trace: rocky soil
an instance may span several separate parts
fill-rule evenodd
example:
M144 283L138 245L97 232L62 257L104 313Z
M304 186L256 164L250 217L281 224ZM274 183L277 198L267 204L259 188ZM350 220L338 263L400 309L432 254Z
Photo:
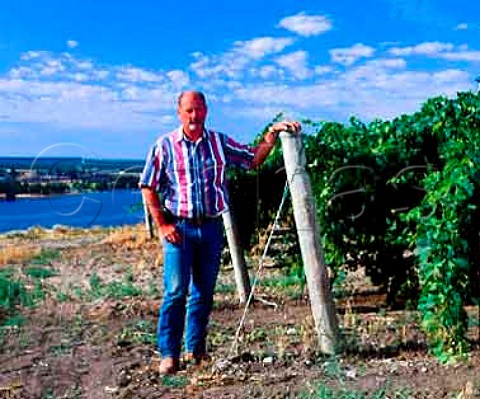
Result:
M272 261L262 272L256 290L256 300L250 307L236 348L232 348L236 330L245 308L237 302L232 269L227 263L222 269L218 284L209 337L211 360L199 366L182 362L182 369L176 376L162 377L157 373L158 357L155 351L155 328L161 297L162 262L159 241L146 239L141 225L133 228L115 229L71 230L60 227L49 232L37 229L0 237L0 271L7 272L11 279L21 278L29 292L40 292L33 307L20 306L14 314L0 314L3 321L13 317L9 325L2 327L0 337L0 398L42 399L65 398L214 398L448 398L465 399L480 398L480 362L478 309L469 309L472 350L465 361L447 365L441 364L427 352L425 339L418 327L416 313L406 311L390 311L384 307L384 296L356 276L352 278L350 295L338 299L337 306L345 349L336 357L322 356L316 349L316 340L305 288Z

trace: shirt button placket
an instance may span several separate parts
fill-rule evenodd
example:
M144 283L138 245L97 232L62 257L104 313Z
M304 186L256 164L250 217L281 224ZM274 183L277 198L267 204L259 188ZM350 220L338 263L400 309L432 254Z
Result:
M195 192L195 201L197 210L197 214L193 216L196 217L200 217L202 212L202 207L200 193L200 167L197 154L200 141L199 141L194 144L192 158L194 162L195 184L194 182Z

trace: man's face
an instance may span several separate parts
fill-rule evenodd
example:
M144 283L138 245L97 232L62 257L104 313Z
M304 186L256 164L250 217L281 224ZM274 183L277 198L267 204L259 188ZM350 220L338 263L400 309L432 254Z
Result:
M197 94L193 93L185 93L182 98L178 108L178 115L183 127L183 131L187 134L201 135L203 133L204 125L207 113L207 108L201 97Z

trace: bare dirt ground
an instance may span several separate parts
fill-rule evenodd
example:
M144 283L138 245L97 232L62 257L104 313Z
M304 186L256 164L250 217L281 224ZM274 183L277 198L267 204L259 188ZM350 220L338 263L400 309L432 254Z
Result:
M236 352L229 353L244 308L237 302L231 267L224 266L219 279L209 337L209 349L212 359L200 366L185 363L176 377L162 377L157 373L158 358L155 352L155 329L161 298L162 269L159 242L145 239L142 226L134 228L111 230L72 231L59 229L52 232L33 231L0 237L2 269L10 268L15 276L26 275L27 288L33 288L39 280L44 297L35 307L19 309L24 324L2 328L0 351L0 398L20 399L89 398L324 398L448 398L465 399L480 398L480 362L478 309L470 309L470 336L473 346L468 358L455 364L443 365L427 353L425 339L418 326L414 312L391 312L385 309L382 295L368 290L338 300L339 319L345 341L344 351L334 358L322 356L315 349L316 340L307 296L302 287L294 283L278 268L264 269L255 295L264 300L255 302L249 310ZM26 270L32 267L50 270L52 275L34 280Z

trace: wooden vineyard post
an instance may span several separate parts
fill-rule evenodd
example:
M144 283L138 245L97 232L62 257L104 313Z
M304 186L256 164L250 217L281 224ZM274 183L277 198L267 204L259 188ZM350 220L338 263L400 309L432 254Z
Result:
M300 134L294 135L283 131L280 135L282 144L284 160L289 187L291 194L294 216L307 283L313 317L318 338L319 348L322 353L329 354L335 354L338 338L338 327L335 307L331 296L329 280L320 241L320 234L317 222L315 205L312 194L310 179L305 169L306 160Z
M250 281L242 248L240 242L238 231L234 222L231 211L227 211L222 214L223 221L234 270L235 279L240 302L241 304L246 303L251 290Z
M148 209L148 207L144 196L142 193L142 200L144 212L145 224L147 235L149 239L153 239L154 235L152 218Z

